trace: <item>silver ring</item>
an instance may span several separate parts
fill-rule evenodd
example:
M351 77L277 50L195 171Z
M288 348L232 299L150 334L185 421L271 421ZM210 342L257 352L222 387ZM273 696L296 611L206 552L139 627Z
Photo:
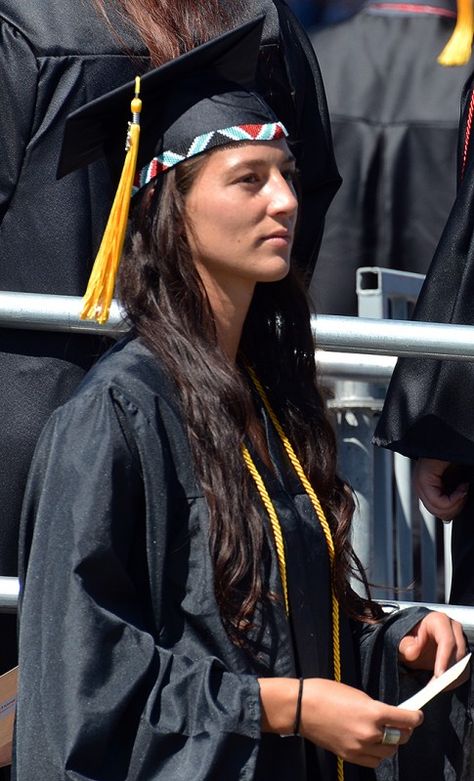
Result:
M387 727L384 727L383 736L381 741L382 745L395 745L399 744L401 737L401 732L399 729L385 726Z

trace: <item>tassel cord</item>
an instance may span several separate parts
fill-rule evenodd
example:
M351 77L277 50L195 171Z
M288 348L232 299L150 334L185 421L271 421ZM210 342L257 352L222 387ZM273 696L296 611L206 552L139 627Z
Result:
M249 375L260 397L293 467L312 505L324 533L329 555L332 575L331 594L333 663L334 681L341 682L340 618L340 612L338 600L334 588L334 577L335 549L330 528L322 506L318 497L305 473L303 468L272 407L265 391L253 369L246 367ZM244 460L254 481L269 516L274 538L278 561L286 614L289 615L290 609L287 578L287 569L282 530L277 514L261 477L253 461L247 448L243 445L242 450ZM344 764L342 758L337 756L337 781L344 781Z

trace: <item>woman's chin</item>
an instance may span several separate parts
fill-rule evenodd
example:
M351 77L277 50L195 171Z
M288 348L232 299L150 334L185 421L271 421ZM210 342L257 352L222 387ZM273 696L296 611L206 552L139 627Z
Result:
M279 258L272 261L262 272L258 281L263 282L275 282L285 278L289 272L290 266L290 262L288 258Z

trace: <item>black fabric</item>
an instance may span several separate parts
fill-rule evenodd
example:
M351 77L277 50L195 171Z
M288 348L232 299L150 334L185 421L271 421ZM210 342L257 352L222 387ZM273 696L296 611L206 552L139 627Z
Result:
M386 403L376 433L376 443L396 450L410 457L434 457L469 465L474 463L474 420L469 390L474 379L474 367L472 362L418 358L399 360L389 387ZM445 323L472 324L474 320L474 305L472 295L474 280L473 232L471 206L474 190L474 164L471 141L467 151L466 166L460 183L457 196L418 300L414 315L415 320ZM466 87L463 103L463 116L460 129L459 172L463 166L463 161L469 102L472 90L472 78Z
M231 644L223 627L214 595L206 503L196 482L176 391L148 351L138 342L125 340L90 372L75 397L54 413L40 439L27 490L22 529L21 561L20 682L17 716L17 760L14 778L44 781L125 779L129 781L247 779L270 781L336 779L334 756L305 745L303 739L261 735L257 676L332 676L330 570L325 540L308 499L288 467L279 441L268 420L264 420L274 472L256 459L282 525L287 554L292 622L284 614L278 568L269 527L266 534L271 557L264 557L265 584L279 597L256 616L251 636L253 653ZM391 696L398 699L397 648L401 637L427 613L422 607L392 616L381 645L381 627L356 631L341 614L341 655L344 682L360 684L359 649L365 683L376 696L389 683ZM372 773L346 765L346 781L374 778Z
M463 84L472 70L473 59L463 67L442 67L436 60L452 33L456 19L424 13L377 11L370 5L344 23L316 32L311 38L320 63L326 89L332 125L336 158L343 178L343 184L328 211L321 250L311 287L312 298L317 312L350 315L357 314L356 269L361 266L378 266L420 273L426 273L455 197L456 187L455 166L459 105Z
M292 150L296 158L302 197L300 201L298 227L293 247L295 260L308 285L318 256L327 210L341 181L335 160L324 86L316 57L306 33L284 1L252 0L243 4L242 13L246 20L262 12L266 12L260 70L257 74L257 88L289 132ZM274 36L277 29L279 34L276 42Z
M3 154L0 169L0 290L82 296L110 207L113 190L105 160L56 181L56 172L65 119L76 108L135 77L137 69L146 70L143 46L109 5L115 36L97 14L91 0L0 0L0 47L2 60L0 86L0 146ZM41 334L4 329L0 331L0 462L2 466L0 481L0 576L17 574L17 532L25 480L37 435L52 411L67 398L98 354L103 351L103 341L75 335ZM258 89L269 95L269 101L299 144L296 150L305 198L297 251L306 270L315 264L326 208L339 182L333 155L324 92L316 60L304 32L284 2L267 0L255 0L244 5L242 22L266 12ZM0 648L0 672L11 666L14 643L9 620L0 616L0 630L4 639ZM132 62L124 50L135 55Z
M186 156L197 137L239 125L259 125L277 122L276 116L255 91L255 84L264 17L246 23L211 40L142 75L139 92L143 105L140 117L140 140L137 165L138 169L150 162L153 157L168 152ZM59 177L91 163L101 157L106 157L119 178L124 158L124 134L131 111L130 105L136 88L134 79L72 113L67 119L58 172ZM212 148L214 144L208 143L201 151Z
M415 731L411 740L390 759L382 762L377 771L377 781L391 781L395 778L406 779L442 779L446 781L467 780L471 778L468 757L471 735L470 708L470 689L468 683L452 693L443 693L423 708L424 717L423 728ZM391 670L396 663L398 639L413 626L412 611L405 611L400 614L394 611L383 625L363 629L360 644L363 675L362 680L363 688L370 694L394 705L409 698L430 680L431 673L424 671L413 672L403 668L398 679L394 679ZM421 605L417 610L419 619L425 610Z
M471 467L464 479L471 480L474 473L474 423L470 390L474 381L474 367L472 363L420 358L414 359L399 359L389 387L383 412L375 433L376 444L395 450L413 458L420 457L438 458ZM471 204L474 193L474 166L471 143L466 145L469 103L472 92L472 78L467 84L463 100L463 111L459 137L459 167L460 182L458 194L418 300L414 316L416 320L473 325L474 311L472 293L474 282L474 265ZM453 577L451 601L463 604L473 604L472 557L468 554L472 549L472 501L453 525Z
M452 525L451 549L454 568L450 597L450 602L454 604L467 605L474 605L474 579L472 575L474 556L474 536L472 532L472 526L474 514L473 497L472 491L470 491L466 506Z
M112 194L108 171L101 162L88 171L81 171L58 183L56 179L58 152L66 117L75 107L132 77L135 69L94 9L91 0L45 0L39 4L30 0L0 0L0 49L1 53L0 104L0 146L3 152L0 167L0 289L11 291L79 295L83 293ZM52 410L65 401L103 348L103 340L87 337L0 329L0 464L0 576L17 575L17 541L20 510L26 476L37 436ZM16 659L14 621L11 616L0 616L0 673L12 666ZM115 18L115 22L133 53L144 54L143 49Z

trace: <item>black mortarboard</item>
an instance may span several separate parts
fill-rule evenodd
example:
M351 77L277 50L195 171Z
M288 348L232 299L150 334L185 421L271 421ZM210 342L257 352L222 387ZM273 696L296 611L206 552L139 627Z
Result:
M113 293L116 273L122 250L133 183L137 168L136 185L142 187L160 173L195 155L231 142L275 140L288 134L269 106L254 89L264 17L260 17L202 45L166 64L86 105L69 116L67 120L58 170L58 178L105 155L113 173L120 181L110 216L88 285L82 317L106 321ZM127 155L124 151L126 125L131 110L133 117L127 138Z
M249 140L257 133L260 126L279 124L274 113L254 89L264 17L260 17L208 42L148 73L141 78L140 94L143 104L140 120L141 130L137 165L139 169L162 155L171 163L175 153L177 162L188 155L192 146L196 153L233 140L245 140L246 132L232 134L231 129L247 125ZM58 178L105 155L115 175L122 170L126 127L130 112L130 102L135 90L135 83L129 82L71 114L67 120L58 170ZM207 136L222 130L228 131L227 137L206 140ZM265 140L265 131L261 131L261 140Z

